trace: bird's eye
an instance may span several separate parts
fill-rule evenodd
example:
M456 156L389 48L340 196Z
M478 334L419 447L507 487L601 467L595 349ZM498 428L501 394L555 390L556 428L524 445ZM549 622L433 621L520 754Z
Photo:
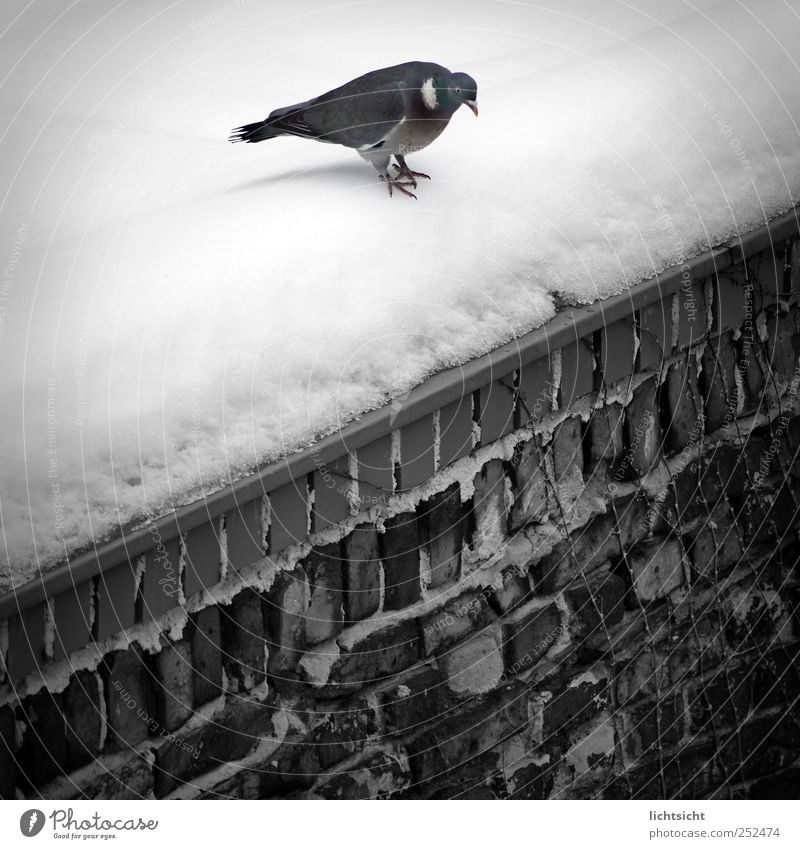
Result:
M461 89L457 87L456 89L456 93L461 94Z

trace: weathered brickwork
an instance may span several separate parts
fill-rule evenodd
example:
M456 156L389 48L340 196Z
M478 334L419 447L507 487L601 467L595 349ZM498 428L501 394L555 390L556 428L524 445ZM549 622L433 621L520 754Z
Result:
M796 242L731 269L720 279L688 281L679 293L514 374L494 377L484 389L414 426L403 423L396 439L358 449L358 462L327 464L299 484L286 485L224 524L227 559L197 544L219 545L218 525L187 537L174 572L187 590L166 607L187 609L156 637L114 647L68 674L60 687L12 692L26 671L6 665L6 700L0 707L0 795L124 798L475 798L479 799L764 797L800 793L800 522L799 284ZM45 638L28 649L42 667L59 659ZM25 625L9 621L9 638Z

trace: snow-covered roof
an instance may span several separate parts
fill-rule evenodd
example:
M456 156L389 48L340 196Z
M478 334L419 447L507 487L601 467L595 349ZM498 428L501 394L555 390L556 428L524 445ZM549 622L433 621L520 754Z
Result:
M0 518L3 527L0 583L17 582L137 516L163 514L327 433L448 365L459 364L539 325L554 315L554 293L583 302L605 297L791 207L800 187L799 1L763 0L749 9L736 2L675 3L572 0L550 10L525 2L358 2L342 4L204 0L174 5L5 3L0 14L0 171L0 346L4 378L0 387ZM480 119L461 109L441 139L409 161L434 179L419 186L419 200L388 196L371 169L349 150L290 138L233 147L225 141L230 128L331 88L365 71L409 59L426 59L471 73L479 82Z

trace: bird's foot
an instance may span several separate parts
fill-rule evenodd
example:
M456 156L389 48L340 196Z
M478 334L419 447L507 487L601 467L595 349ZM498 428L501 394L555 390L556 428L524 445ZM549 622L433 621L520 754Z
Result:
M395 176L399 179L406 180L411 184L414 189L417 185L415 178L417 177L430 180L431 178L427 173L413 171L409 169L406 163L401 164L403 165L393 164L393 166L399 173Z
M415 182L402 181L387 175L379 175L379 179L387 184L389 195L391 197L393 193L393 188L397 189L404 194L415 199L416 199L416 195L405 187L410 185L413 189L417 187Z

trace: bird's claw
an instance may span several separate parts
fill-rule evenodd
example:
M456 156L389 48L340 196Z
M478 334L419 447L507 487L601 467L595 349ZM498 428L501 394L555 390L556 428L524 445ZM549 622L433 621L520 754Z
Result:
M402 181L387 175L379 175L380 180L387 183L388 190L390 198L393 194L393 187L397 189L404 194L412 198L417 199L417 196L405 187L410 185L413 189L417 187L415 182Z
M411 171L406 164L401 165L393 164L393 167L398 170L397 178L406 179L415 189L417 185L415 178L418 177L430 180L431 179L430 175L422 172Z

